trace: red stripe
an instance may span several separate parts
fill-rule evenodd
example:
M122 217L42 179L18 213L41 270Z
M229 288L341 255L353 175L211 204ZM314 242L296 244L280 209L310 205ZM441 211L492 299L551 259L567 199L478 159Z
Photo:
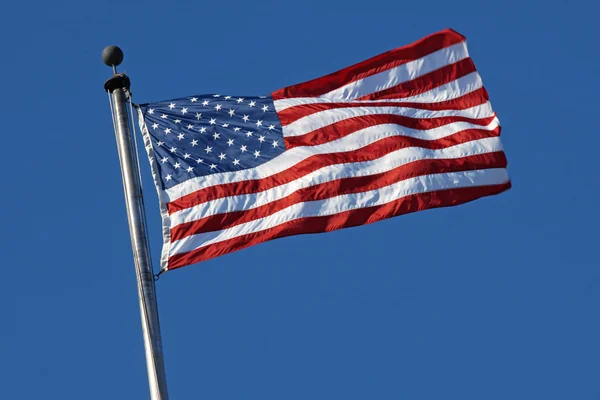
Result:
M444 190L411 195L383 205L348 211L329 216L311 217L290 221L266 230L234 238L185 253L174 255L168 259L168 269L173 269L206 260L251 246L274 239L294 235L324 232L371 223L399 215L428 209L458 205L486 196L497 194L509 189L511 185L509 181L505 184Z
M415 108L420 109L437 111L446 110L460 110L473 107L484 103L489 100L486 90L483 87L457 98L445 101L433 103L401 102L397 101L370 103L354 101L352 102L338 102L324 103L304 104L287 108L277 113L283 127L288 125L304 117L322 111L340 108L365 107L382 107L386 106Z
M492 168L505 168L507 164L506 158L503 152L495 152L454 159L444 159L420 160L403 165L389 171L371 175L339 179L300 189L286 197L277 200L256 208L225 213L211 216L181 224L171 229L171 241L176 241L195 234L221 230L268 216L295 204L326 199L337 196L380 189L400 181L423 175Z
M409 81L404 82L396 86L361 97L355 100L376 100L396 98L401 98L413 96L426 92L442 85L453 81L476 71L475 66L471 58L467 58L456 63L448 65Z
M362 148L352 151L314 155L279 173L262 179L249 180L218 185L201 189L168 203L167 207L169 214L209 201L224 197L254 193L262 191L290 182L326 166L337 164L367 161L379 158L391 152L408 147L420 147L430 149L440 149L488 137L495 137L500 135L501 127L497 128L491 131L479 129L469 129L435 140L426 140L401 136L396 136L385 138Z
M400 115L390 114L374 114L348 118L315 130L300 136L284 136L284 142L287 150L300 146L316 146L336 140L351 134L359 130L383 124L397 124L409 128L420 130L427 130L458 122L466 122L482 126L488 125L494 120L495 116L477 119L460 116L453 116L417 119Z
M322 95L347 84L398 66L420 58L439 50L464 41L465 37L450 29L447 29L426 37L409 45L392 50L320 78L291 86L272 92L273 100L296 97L313 97Z

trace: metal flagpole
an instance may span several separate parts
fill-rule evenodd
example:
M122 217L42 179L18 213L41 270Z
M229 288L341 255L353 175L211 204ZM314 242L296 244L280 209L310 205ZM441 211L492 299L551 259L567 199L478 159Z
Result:
M123 54L117 46L108 46L102 53L103 62L107 65L113 67L114 74L104 85L106 91L110 93L114 125L122 174L130 233L132 244L138 288L142 326L151 400L167 400L168 396L163 356L154 278L150 257L145 222L145 213L142 196L140 176L135 156L136 150L130 128L130 123L127 108L126 94L130 86L129 78L124 74L116 74L116 67L122 62Z

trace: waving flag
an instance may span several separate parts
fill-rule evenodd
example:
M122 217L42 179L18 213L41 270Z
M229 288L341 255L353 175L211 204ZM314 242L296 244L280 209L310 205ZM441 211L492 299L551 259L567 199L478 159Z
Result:
M465 38L453 30L444 30L410 45L393 50L326 76L279 90L266 97L233 96L218 94L193 96L138 106L140 122L162 208L164 243L161 264L164 271L205 260L269 240L291 235L322 232L369 223L406 213L432 208L456 205L507 190L511 186L506 170L507 163L500 140L500 123L489 102L487 93L468 53Z

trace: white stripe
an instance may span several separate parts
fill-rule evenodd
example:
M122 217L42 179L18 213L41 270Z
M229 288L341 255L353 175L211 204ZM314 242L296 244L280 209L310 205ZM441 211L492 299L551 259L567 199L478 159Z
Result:
M402 103L406 102L427 103L434 103L456 99L483 87L482 80L477 72L473 72L469 74L423 93L411 97L377 100L356 100L352 101L367 105L385 102L386 103L395 102ZM278 112L291 107L307 104L328 103L332 104L339 103L339 101L326 98L315 97L309 98L294 98L279 100L274 102Z
M385 204L409 195L439 190L502 184L508 181L506 169L487 169L483 170L438 174L421 176L395 183L380 189L354 194L342 195L324 200L315 201L296 204L266 217L219 231L194 235L172 243L170 256L187 252L213 244L244 235L265 230L296 219L310 217L331 215L346 211Z
M368 95L417 78L421 76L443 67L460 61L469 57L466 42L461 42L446 48L441 49L426 56L418 59L347 84L339 88L322 95L320 97L340 101L347 101ZM274 102L277 112L287 108L286 103L278 100Z
M171 214L171 228L183 223L193 221L213 215L256 208L277 200L282 199L301 189L343 178L368 176L390 171L402 165L419 160L452 159L499 151L503 150L499 137L490 137L456 145L448 148L433 150L418 147L404 148L387 154L377 160L327 166L313 172L291 182L257 193L233 196L209 201Z
M311 156L319 154L354 151L384 138L401 135L430 140L436 140L467 129L479 129L491 131L499 126L499 119L495 118L488 126L482 126L466 122L458 122L427 130L417 130L394 124L385 124L366 128L332 142L312 147L296 147L257 167L239 171L227 172L192 178L164 191L165 198L170 202L189 194L202 189L218 185L249 180L262 179L279 173L306 159Z
M469 74L423 93L413 96L400 99L398 101L406 102L425 103L436 103L456 99L481 88L483 84L480 76L476 71Z
M494 113L489 102L466 109L460 110L426 110L418 108L400 107L372 107L368 106L330 109L311 114L299 119L288 125L283 127L283 133L285 137L301 136L316 130L346 119L362 116L387 114L396 115L417 119L426 119L455 116L477 119L492 117Z

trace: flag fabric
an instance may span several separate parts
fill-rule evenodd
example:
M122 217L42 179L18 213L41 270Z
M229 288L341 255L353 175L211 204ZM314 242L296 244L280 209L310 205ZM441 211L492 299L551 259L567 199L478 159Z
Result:
M460 204L508 190L511 184L506 171L507 162L500 139L500 123L488 100L488 95L468 53L465 37L452 30L444 30L404 47L398 48L326 76L275 91L269 96L197 95L137 106L140 124L159 196L162 214L164 243L161 262L162 270L169 270L205 260L266 241L291 235L323 232L370 223L410 212Z

